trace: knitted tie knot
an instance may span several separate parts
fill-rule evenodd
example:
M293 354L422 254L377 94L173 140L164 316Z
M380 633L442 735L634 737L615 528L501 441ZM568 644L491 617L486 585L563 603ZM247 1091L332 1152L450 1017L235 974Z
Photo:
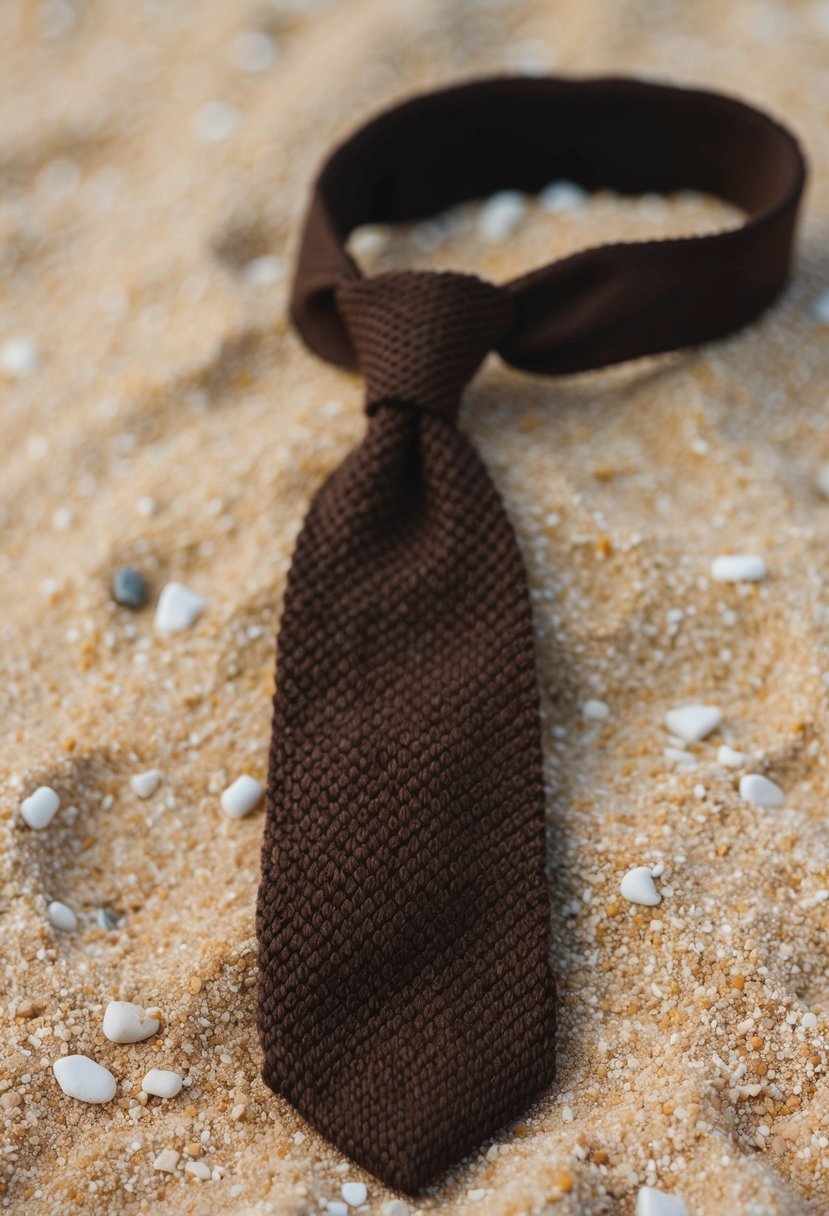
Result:
M508 292L472 275L444 272L400 271L347 282L337 290L337 303L355 349L366 384L366 409L372 415L383 404L411 405L455 422L462 390L514 321L514 304Z

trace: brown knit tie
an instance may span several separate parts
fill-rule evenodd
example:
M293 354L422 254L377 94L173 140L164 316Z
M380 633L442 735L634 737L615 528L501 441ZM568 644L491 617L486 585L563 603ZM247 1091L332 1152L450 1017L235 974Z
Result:
M296 547L282 617L258 920L261 974L259 1016L266 1080L345 1153L392 1185L414 1192L524 1109L554 1077L555 1006L550 966L541 744L532 623L525 573L512 529L486 469L456 423L461 392L492 348L516 365L546 371L575 370L715 336L749 320L774 297L784 280L804 168L795 144L781 128L748 107L708 95L628 82L565 82L520 79L481 82L421 98L380 117L333 154L318 180L305 231L294 294L294 320L315 351L363 371L369 417L365 439L317 492ZM592 250L500 288L461 273L398 272L365 279L343 249L346 235L358 222L410 218L507 185L530 191L559 175L633 191L694 186L723 193L753 213L744 228L712 237Z

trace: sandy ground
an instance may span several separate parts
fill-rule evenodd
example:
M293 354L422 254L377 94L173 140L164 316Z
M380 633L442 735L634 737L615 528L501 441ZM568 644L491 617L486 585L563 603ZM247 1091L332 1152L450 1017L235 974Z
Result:
M725 87L765 105L801 132L813 169L796 276L783 301L757 327L713 347L568 381L536 380L491 364L469 392L463 418L500 486L531 571L544 704L555 960L561 998L559 1081L548 1098L423 1197L411 1212L630 1214L643 1182L683 1196L691 1216L829 1213L829 851L825 738L829 676L829 504L815 486L828 452L829 327L814 312L829 283L829 5L770 1L451 0L306 2L5 0L0 9L0 481L0 1204L33 1213L315 1213L360 1175L261 1083L254 1020L254 907L262 813L231 822L218 795L241 772L265 778L274 636L293 539L312 492L361 434L360 382L308 356L285 322L285 292L308 179L330 142L384 103L416 87L493 70L630 71ZM483 251L469 211L445 229L399 234L374 264L473 266L498 278L599 239L693 231L734 221L723 206L697 199L622 201L605 195L559 217L532 210L510 243ZM153 630L153 606L134 614L110 601L110 577L124 563L140 568L154 593L176 577L209 601L195 628L165 639ZM720 706L724 722L684 766L666 758L665 711L691 700ZM52 1074L56 1057L77 1051L94 1057L118 1078L116 1099L96 1107L65 1097ZM134 1047L109 1044L100 1030L105 1003L119 997L162 1009L159 1035ZM716 763L726 741L786 791L782 809L757 810L738 798L739 773ZM726 551L761 554L770 572L760 585L723 586L709 579L711 558ZM660 907L640 908L619 897L620 876L638 864L663 865ZM42 783L58 790L62 807L47 831L33 833L19 818L20 801ZM187 1087L177 1099L145 1101L140 1080L151 1065L179 1070ZM56 898L78 913L75 933L54 931L44 910ZM164 773L157 794L142 802L129 777L152 767ZM586 721L580 708L591 697L610 707L606 722ZM393 1197L367 1177L370 1214ZM173 1174L152 1167L162 1149L180 1154ZM190 1161L206 1163L209 1181L184 1170Z

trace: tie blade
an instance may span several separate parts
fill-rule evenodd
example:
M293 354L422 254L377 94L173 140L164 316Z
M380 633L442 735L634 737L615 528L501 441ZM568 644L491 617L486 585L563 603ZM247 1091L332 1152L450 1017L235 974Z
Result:
M520 1114L551 1083L554 1073L554 1024L549 973L545 958L515 986L513 980L514 960L506 961L500 977L494 975L491 960L481 959L478 977L468 955L456 954L448 975L402 984L389 986L382 1015L369 1001L348 1015L343 1008L338 1028L309 1051L306 1030L274 1010L280 1038L299 1031L301 1051L283 1041L283 1049L272 1053L273 1066L266 1065L265 1081L296 1107L310 1123L351 1159L392 1187L413 1195ZM341 1045L336 1056L330 1050L330 1040ZM327 994L320 993L318 1008L326 1004Z
M392 1185L415 1192L525 1108L552 1079L554 1060L554 997L549 970L549 904L545 876L544 802L532 625L524 573L514 536L487 472L462 434L438 418L386 407L372 419L366 440L319 492L297 545L283 610L267 816L257 926L260 942L260 1034L266 1060L265 1079L344 1152Z

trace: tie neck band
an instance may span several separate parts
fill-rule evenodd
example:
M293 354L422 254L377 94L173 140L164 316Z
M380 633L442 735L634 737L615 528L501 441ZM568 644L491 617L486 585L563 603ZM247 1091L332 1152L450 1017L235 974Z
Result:
M301 243L290 308L295 325L315 354L352 369L359 363L337 296L337 290L364 277L345 247L349 233L361 224L415 221L507 188L534 194L556 179L570 180L590 191L606 187L625 194L695 190L715 195L745 211L746 221L738 228L709 235L603 245L583 250L500 285L513 304L515 320L496 346L501 358L519 369L551 375L581 371L718 338L748 323L773 301L786 281L797 214L805 179L805 163L794 136L766 114L720 94L628 79L517 78L481 80L419 96L383 113L358 130L329 156L316 179Z

